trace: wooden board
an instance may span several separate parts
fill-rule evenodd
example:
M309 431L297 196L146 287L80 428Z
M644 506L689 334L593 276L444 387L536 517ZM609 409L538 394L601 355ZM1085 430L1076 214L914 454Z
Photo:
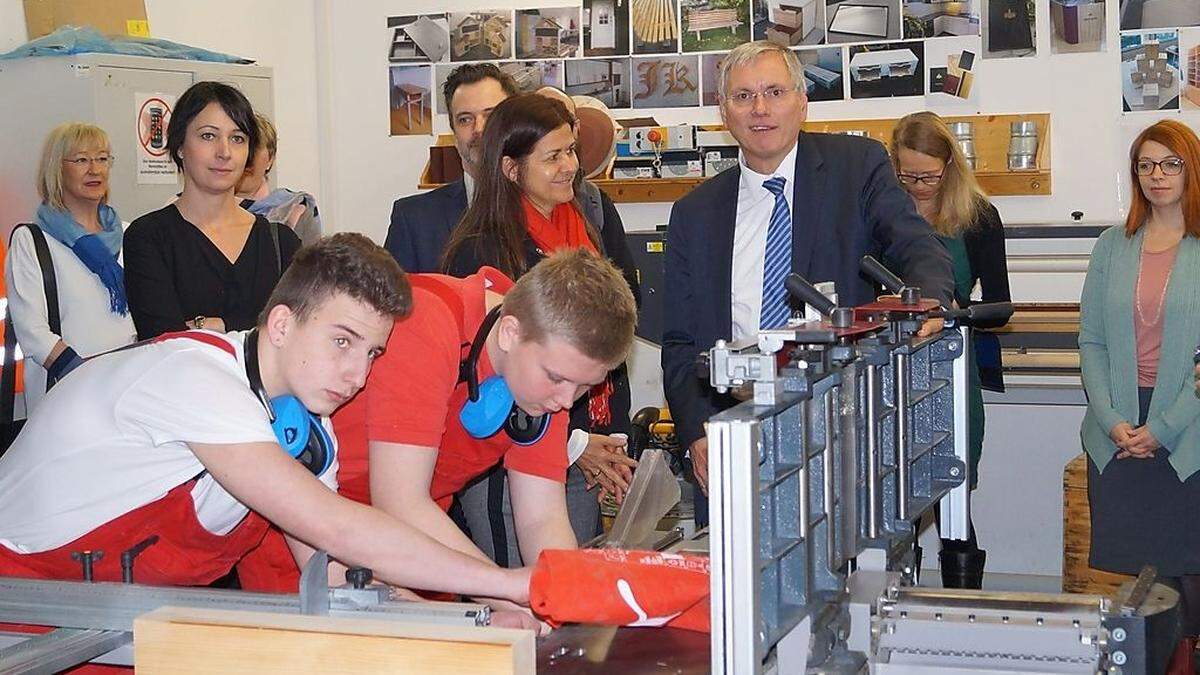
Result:
M1030 113L1025 114L948 116L943 118L947 123L961 121L972 122L977 165L975 175L984 191L993 196L1050 195L1052 187L1050 161L1050 113ZM592 180L616 203L633 203L674 202L688 193L707 178L615 179ZM1010 135L1010 124L1016 121L1035 121L1038 129L1037 169L1030 171L1007 171L1007 152ZM813 132L838 133L857 131L888 146L892 130L899 118L884 119L807 121L803 129ZM421 189L435 188L440 185L428 182L428 164L417 187ZM435 145L453 144L453 135L443 134L435 141ZM724 130L722 125L697 125L701 130ZM646 0L647 12L653 7L652 0ZM634 11L638 11L639 3L635 0Z
M134 663L138 675L194 673L298 674L313 673L364 674L381 672L429 675L469 673L490 674L533 674L536 667L535 636L530 630L421 624L377 619L341 618L204 609L163 607L134 620Z
M1063 560L1062 591L1068 593L1083 593L1112 596L1121 584L1134 579L1134 577L1091 568L1088 564L1090 549L1090 515L1087 491L1087 457L1081 453L1065 465L1063 476Z

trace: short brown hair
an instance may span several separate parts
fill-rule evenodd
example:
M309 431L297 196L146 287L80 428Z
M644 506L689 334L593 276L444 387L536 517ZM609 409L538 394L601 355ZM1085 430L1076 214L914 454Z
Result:
M391 254L362 234L345 232L323 238L301 249L295 256L274 289L258 321L260 326L265 325L270 310L279 305L287 305L302 322L319 306L336 293L343 293L370 306L381 314L401 318L408 315L412 308L411 288L406 276Z
M521 327L521 339L542 342L548 336L560 337L588 357L615 367L626 359L632 346L637 317L637 307L628 283L612 263L584 249L558 251L542 260L521 277L504 297L502 314L516 317Z
M277 142L278 136L276 128L269 118L260 113L255 112L255 121L258 129L260 145L267 150L269 158L274 159L277 153Z

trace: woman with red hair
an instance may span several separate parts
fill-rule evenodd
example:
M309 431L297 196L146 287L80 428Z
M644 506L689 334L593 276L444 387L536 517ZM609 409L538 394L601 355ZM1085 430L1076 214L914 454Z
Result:
M1142 132L1131 147L1130 162L1133 202L1125 225L1108 229L1096 240L1082 293L1079 341L1083 382L1089 403L1080 432L1088 460L1092 535L1089 565L1109 571L1134 575L1148 563L1180 590L1186 636L1200 633L1200 483L1200 401L1191 387L1192 357L1200 333L1200 141L1191 129L1177 121L1160 121Z

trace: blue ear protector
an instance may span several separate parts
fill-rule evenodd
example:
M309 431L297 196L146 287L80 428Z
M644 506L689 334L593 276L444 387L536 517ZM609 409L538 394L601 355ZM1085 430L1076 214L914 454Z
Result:
M298 398L289 395L269 398L263 386L257 360L257 328L247 334L244 347L246 372L252 390L266 409L277 441L284 451L297 460L317 477L329 469L333 459L333 443L319 418L308 411Z
M465 430L474 438L488 438L503 429L512 441L520 445L532 445L543 437L550 424L550 415L531 416L517 406L513 395L502 376L494 375L479 384L477 372L478 362L490 331L500 317L502 307L498 306L490 311L480 326L472 342L466 359L460 363L459 382L466 382L468 389L468 400L460 411L459 418Z

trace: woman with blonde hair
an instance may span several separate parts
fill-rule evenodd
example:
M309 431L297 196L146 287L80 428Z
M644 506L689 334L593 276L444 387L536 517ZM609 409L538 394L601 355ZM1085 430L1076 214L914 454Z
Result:
M1191 386L1193 354L1200 331L1200 140L1187 125L1166 119L1146 128L1131 145L1128 168L1132 189L1131 207L1125 224L1109 228L1099 236L1093 249L1081 297L1079 344L1082 380L1089 403L1081 426L1081 439L1088 458L1088 491L1091 523L1090 566L1112 572L1136 575L1144 564L1155 565L1161 579L1180 589L1185 636L1200 634L1200 532L1195 515L1200 508L1200 403Z
M37 176L37 187L41 201L34 223L39 232L23 227L14 230L5 264L8 304L17 341L25 358L25 406L31 412L49 387L89 356L131 343L137 334L129 311L120 259L124 227L115 210L108 203L109 177L113 156L108 136L103 129L89 124L67 123L52 129L45 142ZM35 237L45 240L58 297L47 298ZM51 325L49 305L56 302L60 324L56 331Z
M955 301L961 308L972 304L972 294L978 282L984 303L1010 301L1003 226L999 215L978 184L955 139L942 119L932 112L919 112L902 118L892 132L892 156L899 180L912 198L920 215L928 221L951 255L955 282ZM976 339L975 364L971 367L968 405L970 476L972 490L977 486L984 428L984 413L980 367L994 361L995 371L999 371L998 342ZM979 549L973 527L967 543L944 539L939 557L944 586L980 588L986 552ZM1006 318L989 325L977 325L978 328L996 328L1007 322Z

